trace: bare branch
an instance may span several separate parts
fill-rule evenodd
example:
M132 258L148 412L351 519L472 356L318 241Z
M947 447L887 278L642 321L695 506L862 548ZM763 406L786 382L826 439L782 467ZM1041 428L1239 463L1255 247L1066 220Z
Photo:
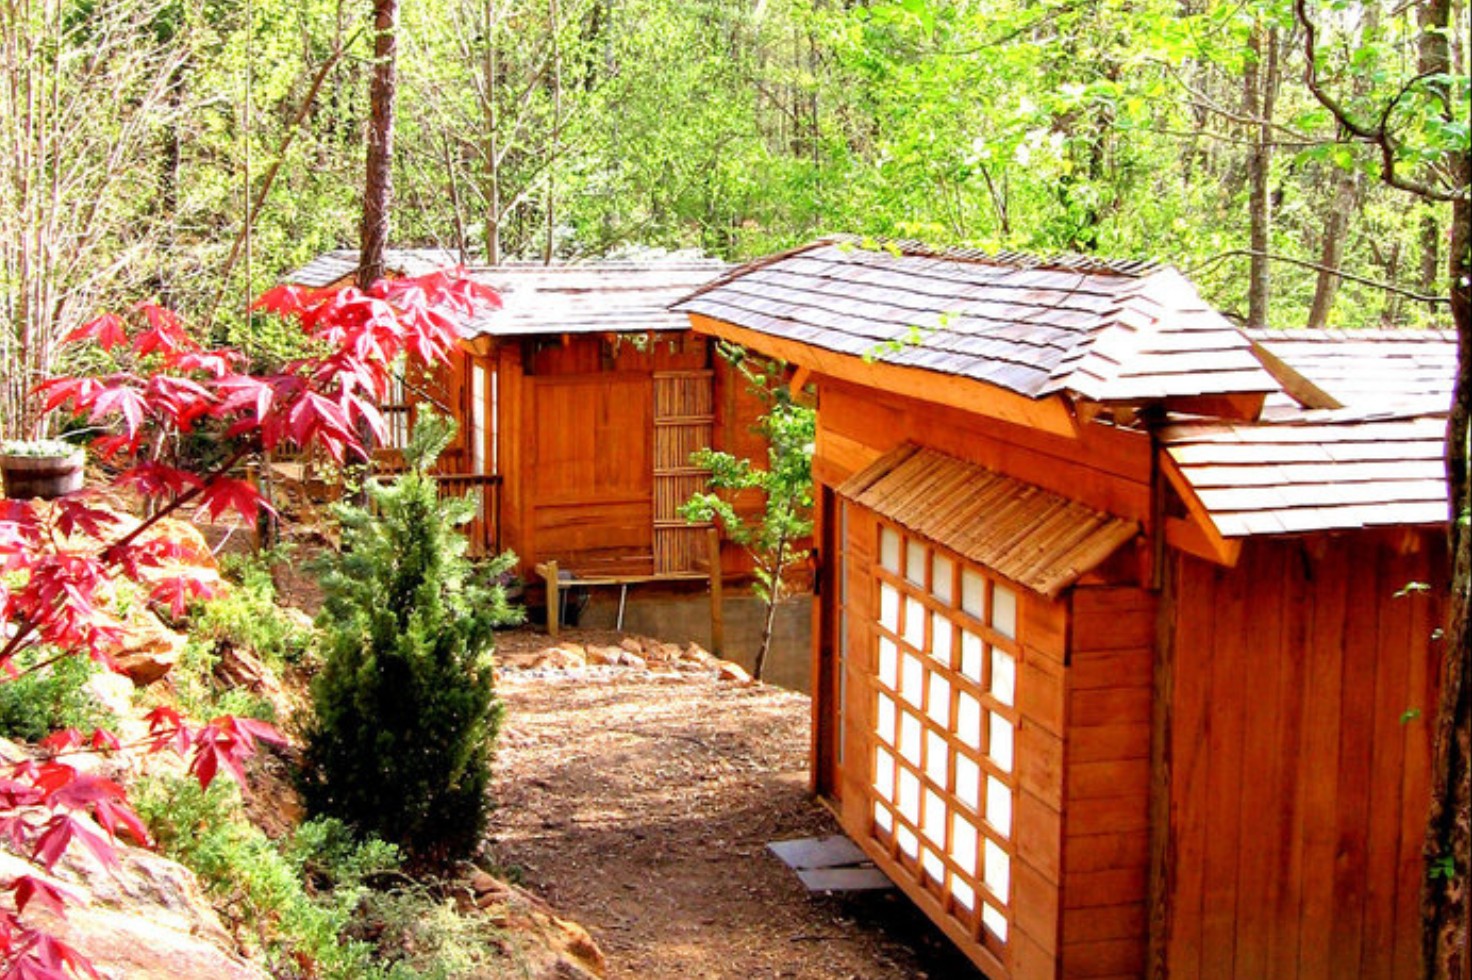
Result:
M1316 262L1261 250L1242 248L1224 251L1190 268L1183 270L1183 274L1189 277L1214 266L1231 257L1260 257L1269 260L1329 273L1350 281L1411 299L1418 302L1436 305L1447 305L1451 302L1447 297L1423 294L1391 283L1375 280Z

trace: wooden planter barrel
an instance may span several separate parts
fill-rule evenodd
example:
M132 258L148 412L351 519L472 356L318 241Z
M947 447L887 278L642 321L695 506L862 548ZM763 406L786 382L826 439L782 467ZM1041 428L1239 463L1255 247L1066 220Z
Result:
M80 450L67 456L32 456L0 454L0 473L3 477L5 497L13 499L52 499L81 488L83 482L85 454Z

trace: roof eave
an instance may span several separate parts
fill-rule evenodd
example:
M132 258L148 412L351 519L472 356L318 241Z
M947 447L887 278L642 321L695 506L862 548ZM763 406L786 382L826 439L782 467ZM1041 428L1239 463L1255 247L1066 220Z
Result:
M982 415L1068 438L1078 438L1078 421L1067 398L1061 395L1033 398L978 380L924 369L877 362L743 327L698 313L689 312L691 327L698 333L713 336L780 359L811 372Z

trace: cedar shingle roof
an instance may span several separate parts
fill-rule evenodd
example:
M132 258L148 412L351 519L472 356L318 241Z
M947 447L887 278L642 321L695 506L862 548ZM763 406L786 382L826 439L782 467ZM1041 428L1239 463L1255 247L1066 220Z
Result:
M465 268L470 277L493 286L501 295L503 305L461 326L462 336L528 336L541 334L664 331L688 331L688 317L668 309L677 300L730 269L729 265L710 259L656 258L636 261L600 261L548 265L526 262ZM287 282L319 288L332 285L357 272L358 250L337 250L324 254L286 277ZM384 262L391 273L406 276L421 275L460 264L457 252L440 249L389 249Z
M675 309L836 352L976 379L1037 399L1059 392L1100 401L1132 401L1174 397L1278 391L1240 332L1202 300L1188 281L1173 269L1072 257L1048 260L964 251L939 251L903 244L876 251L837 241L824 241L744 266L676 304Z
M464 335L520 336L553 333L685 331L691 328L687 317L668 308L678 299L731 268L715 260L668 259L632 262L610 261L560 265L516 264L469 269L471 277L494 287L501 295L503 306L476 319L461 329Z
M1344 409L1308 412L1284 420L1241 423L1214 420L1182 422L1165 427L1160 434L1165 450L1222 536L1229 538L1314 531L1445 524L1448 512L1442 457L1446 420L1433 416L1399 416Z
M1094 568L1138 534L1138 524L1095 510L1076 501L933 450L905 444L849 478L838 490L840 494L1034 591L1052 598Z
M356 274L360 253L354 248L326 252L300 268L282 277L285 282L314 288L328 287ZM390 273L407 277L424 275L461 263L456 251L434 248L396 248L385 250L385 266Z
M1443 411L1449 406L1455 371L1457 338L1454 330L1423 329L1270 329L1245 331L1250 338L1264 345L1269 351L1345 406ZM1283 395L1268 396L1267 409L1278 416L1293 403Z

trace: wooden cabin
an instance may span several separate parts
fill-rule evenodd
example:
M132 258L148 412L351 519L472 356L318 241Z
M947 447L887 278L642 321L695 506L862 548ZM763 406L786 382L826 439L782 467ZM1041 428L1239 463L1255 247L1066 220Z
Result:
M745 456L766 451L752 428L762 408L741 379L668 304L726 270L715 261L670 259L641 262L599 262L563 265L520 264L468 268L469 275L498 289L504 306L461 326L463 352L455 363L432 378L405 376L387 412L393 439L383 455L391 468L395 447L404 445L419 405L434 404L460 421L458 438L441 460L439 479L452 489L482 489L485 510L475 529L477 551L514 550L528 579L536 565L552 561L578 578L668 581L707 578L710 566L707 531L680 519L677 508L705 484L702 471L690 467L690 452L709 445ZM290 276L290 281L320 287L352 281L358 253L345 251L326 254ZM414 275L457 264L454 255L438 250L390 250L386 262L392 274ZM726 543L721 560L725 574L737 578L750 570L742 551Z
M1455 350L1448 333L1245 334L1207 306L1174 269L1080 258L1056 260L823 241L742 267L678 303L699 332L786 359L817 386L821 585L815 613L813 787L868 856L992 978L1127 977L1415 977L1421 856L1445 559L1446 503L1440 456Z

